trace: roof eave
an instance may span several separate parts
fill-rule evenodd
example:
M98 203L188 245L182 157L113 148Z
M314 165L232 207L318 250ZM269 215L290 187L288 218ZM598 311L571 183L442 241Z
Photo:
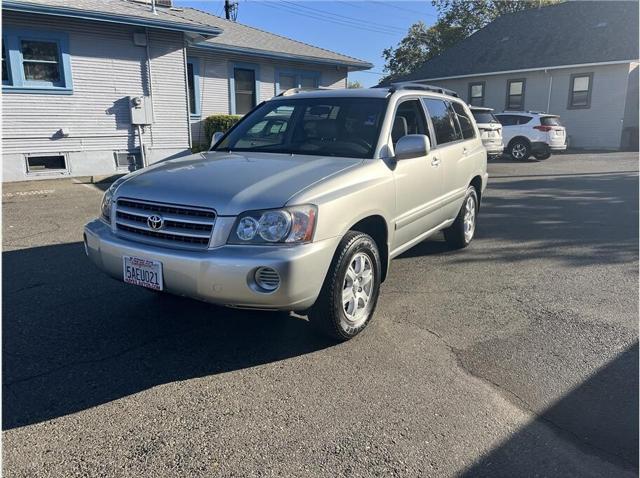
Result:
M214 37L222 33L222 29L215 27L197 26L193 26L157 19L157 20L125 16L92 11L81 11L77 9L61 7L55 7L25 3L19 1L9 0L2 1L2 10L6 10L27 13L32 13L81 19L139 26L149 27L168 30L194 33L209 38Z
M324 58L315 57L263 50L243 47L238 47L227 45L201 42L189 45L190 48L203 50L220 51L234 53L238 53L253 56L257 56L282 60L282 59L307 63L322 64L333 66L338 66L347 67L349 71L357 71L366 70L372 68L373 64L366 62L353 61Z

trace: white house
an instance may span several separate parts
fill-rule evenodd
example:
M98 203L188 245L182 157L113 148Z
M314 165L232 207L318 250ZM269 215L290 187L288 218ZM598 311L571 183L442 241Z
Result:
M2 5L2 51L3 181L12 181L65 176L105 175L125 171L142 162L149 164L167 157L186 154L192 146L208 142L201 125L206 116L217 113L243 114L260 102L289 87L345 87L349 71L369 69L370 63L226 20L195 9L173 7L165 0L153 12L148 0L3 0Z
M556 5L530 9L502 16L453 47L423 64L417 71L396 81L417 81L446 87L455 91L470 104L493 108L497 111L510 110L533 110L559 114L567 130L571 147L594 149L638 149L638 1L568 1Z

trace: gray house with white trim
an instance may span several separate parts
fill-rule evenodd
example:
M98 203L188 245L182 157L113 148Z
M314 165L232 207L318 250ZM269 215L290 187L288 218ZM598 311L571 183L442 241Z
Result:
M497 111L510 110L524 110L543 111L559 115L568 132L571 147L610 150L638 148L638 1L569 1L564 3L504 15L453 47L423 64L417 71L396 81L417 81L446 87L455 91L470 104L493 108Z
M261 101L291 87L346 87L348 72L371 68L370 63L226 20L195 9L171 7L168 0L159 1L154 13L148 0L3 0L2 5L2 112L3 182L66 176L108 175L127 171L133 166L187 153L193 146L207 143L202 126L205 117L212 114L243 114ZM145 108L141 117L131 112L135 97L137 108Z

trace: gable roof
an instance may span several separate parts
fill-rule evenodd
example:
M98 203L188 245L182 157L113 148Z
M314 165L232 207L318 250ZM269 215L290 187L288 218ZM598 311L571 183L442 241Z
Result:
M67 17L151 27L188 32L209 37L220 34L221 30L217 27L192 20L175 16L169 9L157 9L157 14L152 13L150 5L123 0L3 0L2 5L2 10L7 10Z
M414 72L392 81L440 79L451 77L553 67L619 61L638 60L638 1L567 1L567 2L540 8L534 8L501 16L459 43L426 62Z
M372 68L372 64L362 60L311 45L249 26L234 22L194 8L183 7L174 9L173 14L189 20L214 26L222 30L222 34L201 43L192 46L196 47L253 54L260 56L272 56L285 59L325 63L336 65L347 66L351 70L360 70Z
M130 0L3 0L2 10L8 10L127 24L181 31L200 35L201 42L192 44L194 48L206 48L266 57L316 63L345 66L351 71L368 69L372 67L371 63L238 23L189 7L179 8L156 7L157 14L152 13L150 5Z

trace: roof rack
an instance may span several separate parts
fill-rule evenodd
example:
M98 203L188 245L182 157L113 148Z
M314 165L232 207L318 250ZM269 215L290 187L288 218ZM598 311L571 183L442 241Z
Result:
M530 110L522 111L524 110L503 110L503 113L518 113L523 114L521 113L536 114L548 114L544 111Z
M284 91L283 91L277 95L276 94L277 97L284 96L289 96L300 93L304 92L315 91L321 91L332 90L332 88L326 87L317 87L313 88L291 88Z
M408 82L399 82L391 83L387 90L391 93L400 90L416 90L433 92L460 98L456 91L441 87L433 85L429 85L416 82L406 81ZM383 88L386 86L376 86L374 88Z

